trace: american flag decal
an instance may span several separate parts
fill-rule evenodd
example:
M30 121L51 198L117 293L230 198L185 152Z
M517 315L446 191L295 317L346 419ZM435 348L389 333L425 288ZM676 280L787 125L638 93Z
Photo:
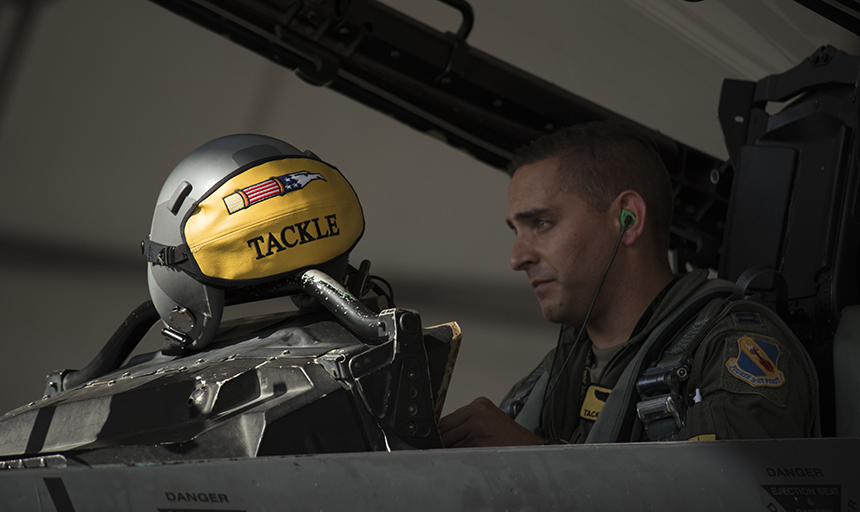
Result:
M327 181L321 174L301 171L272 178L248 187L236 191L223 198L225 205L230 215L255 204L277 196L281 196L287 193L304 188L310 181L319 180Z

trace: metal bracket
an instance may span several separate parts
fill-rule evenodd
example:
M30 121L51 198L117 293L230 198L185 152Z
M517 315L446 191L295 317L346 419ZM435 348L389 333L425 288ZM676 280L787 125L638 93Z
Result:
M0 470L17 469L48 468L63 468L67 467L67 460L65 456L58 454L45 456L16 459L12 460L0 461Z
M470 47L465 41L458 36L449 32L445 34L452 41L452 48L444 71L437 76L434 81L438 83L446 84L450 84L454 79L458 79L462 77L466 66L466 60Z
M689 378L689 368L686 356L683 360L676 360L664 361L663 365L650 368L646 370L641 378L636 383L637 390L643 398L648 398L665 394L669 394L677 396L681 396L681 384Z
M65 390L63 383L64 376L75 370L61 369L62 370L57 370L49 374L46 378L46 386L44 396L51 397L60 393Z

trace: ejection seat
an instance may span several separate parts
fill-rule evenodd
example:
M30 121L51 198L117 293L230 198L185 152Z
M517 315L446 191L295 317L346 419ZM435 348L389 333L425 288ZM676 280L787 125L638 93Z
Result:
M841 319L836 331L833 342L833 365L835 389L835 403L836 437L860 437L860 305L854 305L844 308Z

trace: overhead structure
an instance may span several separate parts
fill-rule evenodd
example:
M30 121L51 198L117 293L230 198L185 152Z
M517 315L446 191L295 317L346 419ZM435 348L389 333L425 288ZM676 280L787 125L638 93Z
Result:
M732 173L724 162L641 125L470 46L467 40L473 21L472 8L463 0L443 0L462 14L462 24L456 33L443 33L377 1L299 0L152 0L157 3L291 70L312 85L328 87L465 151L495 168L504 169L513 151L542 134L569 124L609 119L636 125L653 139L669 169L675 190L676 208L672 240L681 268L688 262L697 267L717 267Z

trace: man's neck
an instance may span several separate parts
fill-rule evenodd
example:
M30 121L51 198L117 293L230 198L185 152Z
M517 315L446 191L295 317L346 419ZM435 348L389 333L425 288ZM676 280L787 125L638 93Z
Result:
M609 293L598 298L598 304L602 305L600 313L588 321L586 328L588 335L594 346L600 349L608 348L625 343L631 336L639 320L662 290L673 280L674 276L668 266L657 269L653 269L649 272L636 273L637 279L632 279L623 283L616 282Z

